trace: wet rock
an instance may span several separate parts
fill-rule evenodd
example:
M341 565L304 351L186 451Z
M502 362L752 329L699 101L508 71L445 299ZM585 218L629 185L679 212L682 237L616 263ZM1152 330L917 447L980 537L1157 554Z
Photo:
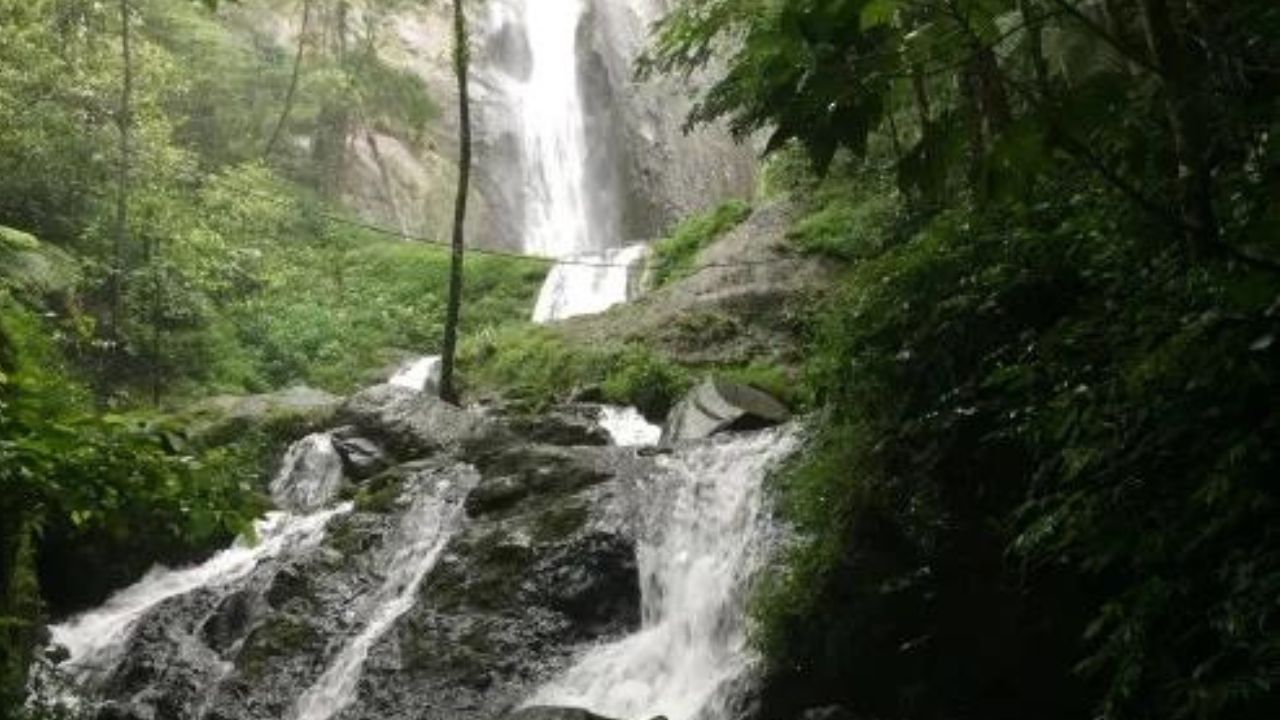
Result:
M605 446L611 443L610 435L599 423L599 407L586 405L560 407L539 415L508 418L506 422L510 430L516 435L529 442L563 446Z
M108 702L97 708L93 715L93 720L155 720L155 714L151 709L136 707L127 703Z
M790 411L777 399L764 392L749 386L714 377L708 379L694 389L672 410L664 430L663 444L706 438L721 432L737 430L754 430L781 424L791 419Z
M433 455L445 450L458 450L481 446L497 440L495 425L478 413L458 408L434 396L391 385L379 385L364 391L349 399L339 412L339 417L357 429L361 434L379 442L396 457L408 459Z
M229 595L220 602L218 606L201 627L200 635L206 645L220 653L226 652L237 642L244 637L255 616L255 596L250 592L242 590Z
M501 717L497 720L610 720L580 708L554 707L545 706L525 708Z
M556 549L534 569L534 582L544 604L565 614L583 634L588 635L607 632L620 626L638 626L640 622L640 589L635 544L628 539L613 533L593 533Z
M392 464L386 452L376 443L366 438L356 436L353 428L345 428L334 432L334 446L341 457L346 475L353 480L358 482L374 476L385 470Z
M304 568L288 567L283 568L275 575L267 589L265 596L266 601L275 609L283 609L293 600L305 600L311 596L312 592L311 581Z
M520 445L482 458L479 466L486 477L465 502L468 514L473 517L503 512L530 495L571 492L607 480L611 474L567 449L541 445Z

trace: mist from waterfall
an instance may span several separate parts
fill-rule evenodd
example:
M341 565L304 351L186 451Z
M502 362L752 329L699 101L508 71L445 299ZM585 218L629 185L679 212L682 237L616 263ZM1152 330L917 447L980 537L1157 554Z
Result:
M796 446L793 432L783 429L729 438L683 449L663 461L664 468L640 507L646 526L638 551L642 598L642 628L619 641L590 649L572 669L539 690L528 704L580 707L608 717L637 718L664 716L672 720L728 720L739 682L747 677L756 659L747 642L745 603L753 580L772 544L773 529L764 502L764 482L769 469Z

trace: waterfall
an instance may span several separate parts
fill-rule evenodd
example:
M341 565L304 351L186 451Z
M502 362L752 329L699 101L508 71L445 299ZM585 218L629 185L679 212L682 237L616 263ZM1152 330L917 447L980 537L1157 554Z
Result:
M387 382L391 385L421 392L437 393L440 380L442 358L437 355L422 357L404 364L396 371Z
M586 15L586 0L503 0L492 4L490 26L501 31L516 27L522 32L529 55L527 73L515 73L497 82L512 113L523 180L524 233L521 244L525 253L566 261L555 265L540 295L534 320L542 323L601 311L630 299L634 267L643 256L644 247L620 248L617 190L606 181L593 176L585 106L579 68L579 30Z
M764 478L771 467L792 450L796 441L789 430L773 430L690 447L663 461L664 469L642 509L647 527L639 551L642 597L642 628L620 641L590 649L569 671L540 689L528 704L581 707L612 718L646 718L662 715L672 720L727 720L736 683L749 673L755 661L746 639L745 600L752 580L771 546L771 525L764 507Z
M647 253L647 246L633 245L625 248L578 255L555 265L540 292L534 315L534 322L545 323L577 316L598 313L629 300L642 263Z
M625 407L606 406L601 409L599 422L616 445L624 447L640 447L656 445L661 440L662 428L647 421L635 407Z
M70 656L61 668L80 686L92 685L109 675L122 656L137 625L147 614L168 600L204 589L216 589L231 586L248 577L256 568L273 559L317 546L324 538L326 526L333 517L351 511L350 503L310 513L272 512L255 524L254 538L242 538L200 565L181 569L155 568L133 585L114 594L104 605L50 628L52 642L65 648ZM341 467L328 436L316 435L300 441L288 451L283 469L271 486L282 494L276 498L280 506L310 509L312 502L332 494L337 485L333 474L336 462L337 481L341 481Z
M326 506L336 495L343 480L343 469L342 460L334 444L332 436L327 433L317 433L298 441L286 453L280 470L270 486L273 498L280 507L299 512L311 512Z
M461 519L466 489L458 493L449 480L438 479L433 492L419 496L401 523L393 550L385 559L383 569L385 580L357 612L368 619L358 634L348 640L320 678L299 698L291 717L295 720L329 720L355 701L364 664L372 647L415 603L420 585L435 565Z

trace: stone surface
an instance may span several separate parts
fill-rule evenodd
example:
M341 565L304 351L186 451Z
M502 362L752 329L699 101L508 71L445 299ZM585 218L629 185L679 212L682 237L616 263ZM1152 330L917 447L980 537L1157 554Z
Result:
M588 405L569 405L554 408L547 412L534 415L521 415L504 418L505 425L516 435L531 442L565 446L608 446L611 441L609 434L598 422L600 407Z
M514 443L495 448L468 448L465 443L441 448L433 457L399 465L361 484L361 490L397 483L396 490L415 498L446 481L456 492L514 483L521 491L501 505L464 519L418 591L416 602L371 648L357 701L341 715L346 720L492 720L517 706L540 684L567 666L586 645L613 639L635 629L640 621L640 593L632 513L626 509L630 486L655 471L651 462L623 449ZM295 700L318 679L341 645L361 629L361 615L351 610L384 582L387 562L409 507L402 503L365 511L357 499L355 511L331 520L322 544L263 565L228 589L201 591L167 600L142 620L124 653L125 659L104 682L104 696L124 718L203 718L201 708L214 709L215 720L273 720L290 716Z
M609 719L579 708L549 707L544 707L525 708L503 716L497 720L609 720Z
M782 424L790 419L790 412L781 402L764 392L746 385L712 377L697 386L672 410L663 433L663 444L705 438L728 430L750 430Z
M357 482L373 477L390 466L391 460L383 448L373 441L359 436L352 436L354 429L350 429L352 434L345 433L341 430L334 432L334 447L342 458L344 470L348 478Z
M835 268L820 258L795 255L786 237L797 211L788 201L774 201L755 210L748 219L699 253L694 264L700 269L691 276L650 291L633 301L596 316L577 317L548 327L570 342L586 346L622 341L641 344L683 364L696 366L764 363L798 371L805 359L805 325L801 320L830 287Z
M359 433L380 443L397 458L408 459L430 455L445 450L455 450L497 441L497 427L479 413L458 408L434 396L391 385L379 385L359 393L348 400L339 411L340 419L356 428Z

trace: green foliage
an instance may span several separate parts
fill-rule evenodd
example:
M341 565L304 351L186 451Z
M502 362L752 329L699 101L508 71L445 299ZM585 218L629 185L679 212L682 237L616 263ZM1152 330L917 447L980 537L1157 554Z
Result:
M902 198L891 188L878 181L874 173L857 174L852 181L830 178L817 189L811 211L788 232L788 239L802 252L848 261L870 258L880 254L896 241L903 212Z
M184 456L173 451L165 434L142 417L98 416L87 405L89 394L70 378L37 315L0 294L0 344L4 347L0 386L0 523L0 615L3 625L0 634L0 698L7 706L20 691L44 605L41 593L50 591L35 580L37 552L42 566L42 579L58 587L57 602L97 601L106 590L139 574L154 559L189 557L234 534L245 532L265 505L254 488L254 478L227 451ZM50 564L53 558L82 561Z
M947 707L983 707L985 713L1077 717L1095 702L1105 717L1267 717L1276 710L1270 683L1280 664L1273 597L1280 578L1280 550L1275 538L1277 456L1267 448L1280 437L1280 417L1266 400L1280 388L1280 360L1274 352L1276 277L1221 263L1191 269L1158 232L1076 177L1067 177L1037 205L943 213L909 241L855 266L818 330L811 369L814 391L827 410L807 455L780 480L786 513L806 538L757 603L761 643L796 693L895 716L927 716Z
M468 389L474 393L495 392L532 410L538 410L595 389L607 402L635 406L649 418L660 419L693 384L693 371L677 365L639 344L623 343L588 347L571 342L552 329L539 326L517 325L465 342L461 350L460 363Z
M725 203L709 213L687 219L676 228L670 237L660 240L654 244L649 262L653 287L659 287L687 276L695 269L695 262L699 252L750 217L752 209L749 204L736 200Z

